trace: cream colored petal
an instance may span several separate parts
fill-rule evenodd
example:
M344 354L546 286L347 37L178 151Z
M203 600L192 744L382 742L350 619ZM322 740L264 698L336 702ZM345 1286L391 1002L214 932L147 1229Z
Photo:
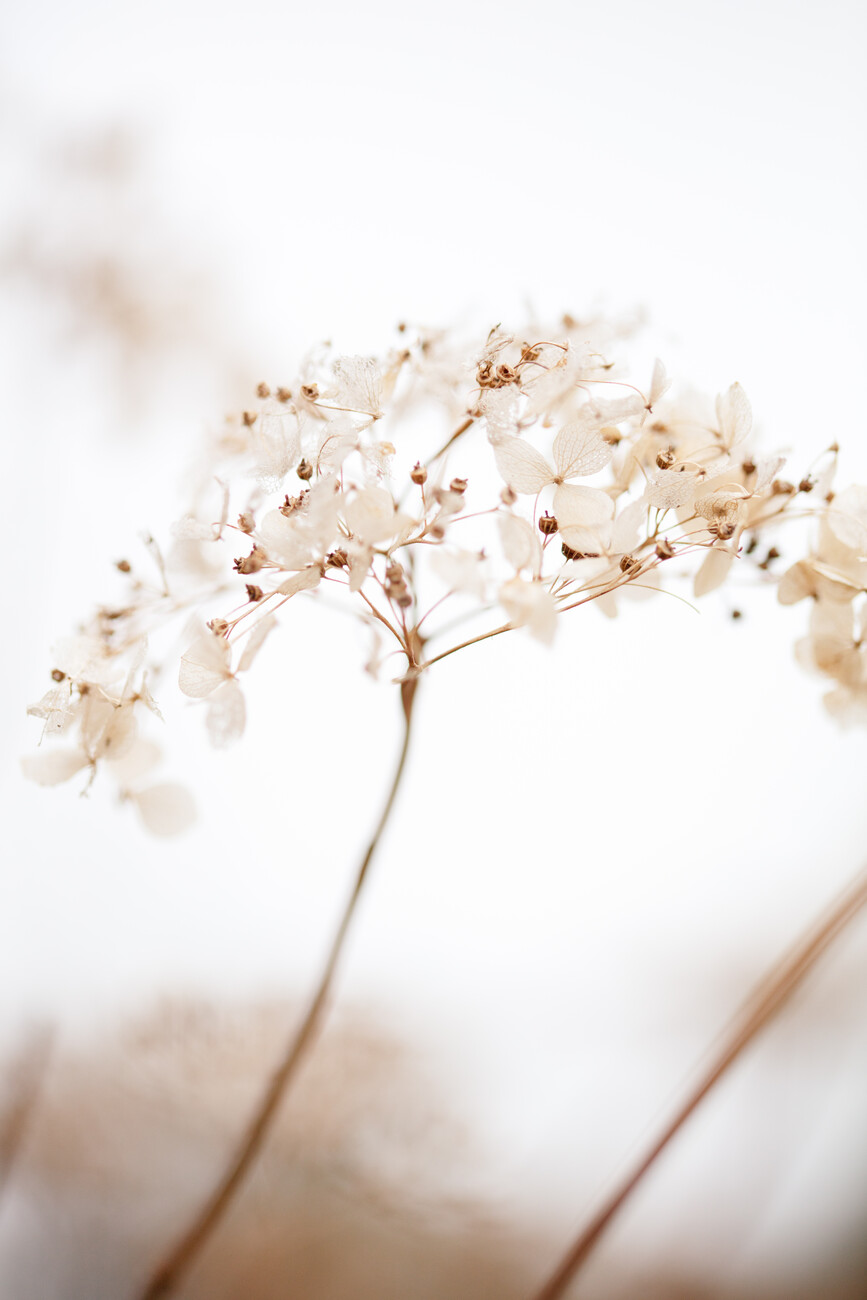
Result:
M174 783L161 783L131 795L144 825L153 834L167 837L182 833L194 823L196 816L194 800L187 789Z
M504 481L518 494L535 495L554 480L558 476L539 451L526 442L523 438L516 437L503 440L494 445L494 452L497 468Z

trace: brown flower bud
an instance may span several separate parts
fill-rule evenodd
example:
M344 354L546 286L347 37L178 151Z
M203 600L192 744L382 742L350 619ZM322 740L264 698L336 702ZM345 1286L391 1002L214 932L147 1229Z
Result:
M215 636L222 637L228 631L229 625L227 621L221 618L216 618L207 622L207 626Z
M558 531L558 523L555 517L546 513L538 519L538 526L543 535L548 536L552 535Z
M461 495L465 493L467 486L467 479L456 477L451 480L449 487L451 491Z
M512 488L507 485L501 490L500 498L504 505L509 506L509 507L515 504L517 500L517 495Z
M248 599L251 603L255 603L263 599L264 593L260 587L253 584L246 584L246 591Z
M313 466L303 457L297 467L296 472L298 477L303 481L309 481L313 475Z
M270 387L263 381L257 385L256 392L257 396L261 399L267 399L271 393Z
M799 482L797 491L800 493L808 493L812 491L815 485L813 480L810 476L806 476Z
M631 555L625 553L620 560L620 568L623 573L634 573L641 568L641 562Z
M510 384L516 382L518 378L517 372L511 365L505 364L497 365L496 374L499 384L504 385Z
M659 469L669 469L675 462L676 456L673 448L670 447L659 452L656 457L656 464Z
M301 386L301 393L304 398L309 401L316 401L319 397L319 391L317 382L310 384L306 384Z
M743 473L747 476L754 474L756 470L756 464L751 459L747 459L742 462L741 468Z
M341 549L336 549L327 554L325 562L327 568L348 568L348 557L346 552Z
M61 670L55 668L51 671L51 679L58 683L63 682L66 678L66 674Z
M793 484L785 480L775 479L771 485L771 495L789 495L794 494L795 488Z
M250 411L245 411L242 416L243 424L248 427L252 426L258 418L257 413Z
M662 538L657 544L655 550L656 556L661 560L666 560L672 558L676 552L667 538Z
M582 553L563 542L561 545L561 550L564 557L568 560L576 560L582 557Z
M131 572L131 565L126 559L121 559L114 564L118 571L126 574Z
M281 386L276 389L276 396L279 401L284 404L288 402L292 399L292 393L290 389Z
M411 481L415 484L421 486L427 481L428 473L427 468L417 461L410 473Z
M245 512L238 515L237 524L240 531L246 534L252 533L255 526L255 521L252 513Z

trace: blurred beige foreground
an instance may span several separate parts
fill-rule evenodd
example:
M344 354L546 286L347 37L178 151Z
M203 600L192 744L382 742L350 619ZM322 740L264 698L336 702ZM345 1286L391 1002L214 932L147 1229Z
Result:
M338 1013L302 1076L256 1174L178 1295L188 1300L287 1300L375 1300L529 1299L563 1245L536 1223L515 1222L454 1192L474 1155L465 1137L432 1099L409 1052L361 1015ZM213 1181L242 1117L246 1115L296 1008L274 1005L228 1011L203 1004L167 1004L92 1055L56 1050L50 1052L15 1154L0 1205L0 1276L4 1300L131 1300L156 1259ZM864 1282L838 1261L848 1280L759 1289L720 1287L711 1276L682 1275L676 1265L648 1276L627 1249L605 1275L590 1269L569 1294L595 1300L633 1297L774 1300L857 1300L865 1294ZM4 1114L6 1133L16 1100L10 1080L27 1076L7 1065Z

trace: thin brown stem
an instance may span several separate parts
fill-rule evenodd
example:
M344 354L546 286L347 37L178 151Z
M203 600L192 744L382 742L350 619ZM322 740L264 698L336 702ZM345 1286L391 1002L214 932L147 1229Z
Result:
M634 1169L630 1171L574 1242L550 1277L534 1295L533 1300L560 1300L606 1229L698 1106L751 1042L781 1008L831 944L867 902L867 872L862 872L825 914L789 951L756 988L730 1026L710 1064L675 1115Z
M196 1261L238 1193L269 1133L288 1090L323 1026L333 982L367 874L392 811L406 765L410 742L412 711L417 678L401 686L404 729L402 745L393 778L377 825L359 866L349 898L342 913L316 986L299 1025L295 1031L277 1068L253 1113L243 1134L219 1182L185 1233L155 1270L140 1295L140 1300L156 1300L170 1295Z

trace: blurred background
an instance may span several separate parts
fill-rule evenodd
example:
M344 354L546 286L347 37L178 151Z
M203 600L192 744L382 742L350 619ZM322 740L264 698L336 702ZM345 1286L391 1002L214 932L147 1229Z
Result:
M131 1030L163 998L219 1017L302 997L325 948L400 737L389 694L362 675L363 641L313 618L294 624L250 688L248 735L227 755L209 752L197 712L169 698L174 776L193 775L200 821L182 840L155 842L103 790L46 792L21 780L18 757L36 746L39 725L24 710L46 690L52 645L114 588L113 564L177 519L201 440L262 381L287 382L307 347L328 337L343 351L383 351L398 321L479 327L571 312L645 316L647 356L661 355L676 381L716 393L741 380L768 448L786 450L797 474L835 438L842 448L839 482L867 481L863 425L865 14L858 3L598 4L281 5L255 0L233 11L188 0L122 6L35 0L6 15L0 57L0 311L6 553L12 567L4 638L0 1045L14 1060L34 1023L54 1028L43 1129L37 1114L0 1208L0 1273L20 1298L120 1296L135 1269L130 1224L145 1224L167 1176L180 1201L201 1156L185 1146L201 1094L185 1072L201 1026L157 1018L156 1040L175 1045L159 1089L142 1084ZM368 1139L380 1153L413 1151L412 1184L511 1225L508 1280L431 1283L431 1295L525 1295L657 1124L707 1046L764 970L866 859L865 735L838 730L791 652L807 614L728 589L696 613L671 599L634 605L610 623L591 608L563 629L552 653L509 636L443 663L420 697L414 765L359 916L339 985L345 1031L412 1057L406 1082L368 1086L384 1116L408 1106L416 1125ZM695 1119L600 1247L576 1295L861 1296L867 1294L867 926L859 923ZM82 1191L112 1096L122 1117L148 1107L167 1150L165 1166L118 1121L101 1191ZM214 1146L271 1060L264 1030L255 1051L232 1038L250 1076L238 1092L215 1097ZM346 1179L375 1167L346 1121ZM442 1117L437 1160L415 1136L430 1108ZM393 1271L370 1294L421 1295ZM441 1235L430 1249L442 1261L463 1251ZM206 1036L205 1061L220 1059L222 1031ZM341 1067L347 1095L370 1075Z

